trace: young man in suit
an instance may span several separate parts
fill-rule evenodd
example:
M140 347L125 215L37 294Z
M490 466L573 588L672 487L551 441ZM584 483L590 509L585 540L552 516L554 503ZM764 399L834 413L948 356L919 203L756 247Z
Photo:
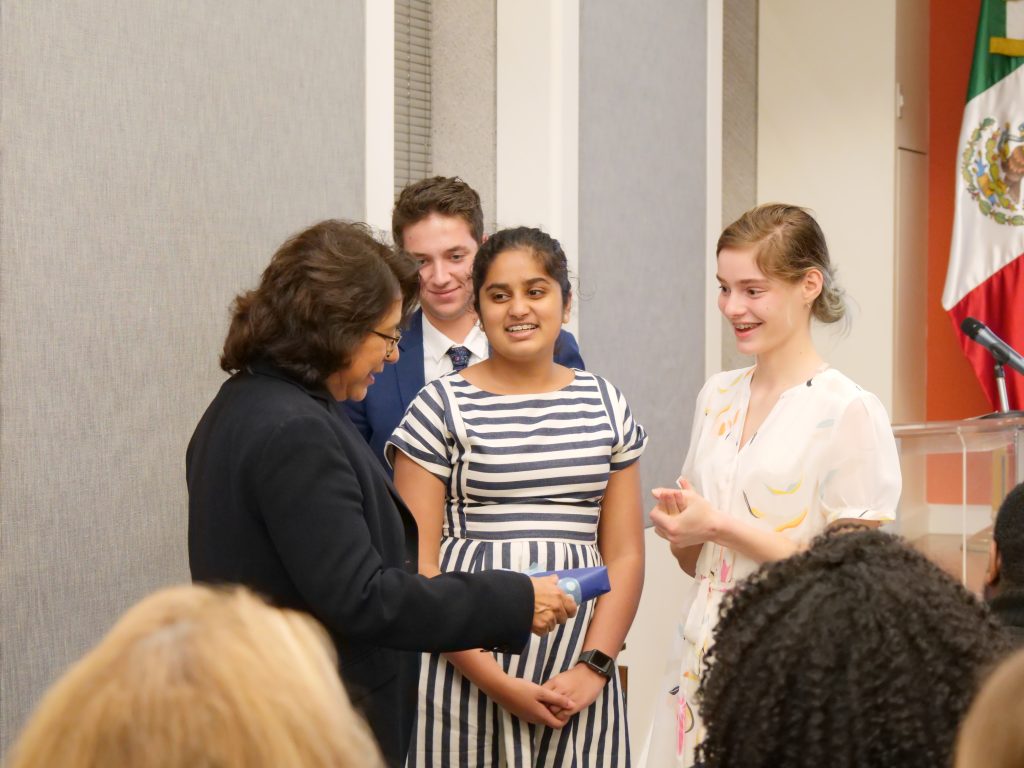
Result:
M401 192L393 212L392 226L395 244L419 263L420 308L414 313L398 344L401 353L397 364L385 367L362 401L346 401L342 406L384 466L383 448L412 400L427 382L487 358L490 349L473 309L472 264L479 246L483 241L483 215L479 194L458 177L434 177L411 183ZM585 368L575 338L563 329L556 347L555 361L570 368Z

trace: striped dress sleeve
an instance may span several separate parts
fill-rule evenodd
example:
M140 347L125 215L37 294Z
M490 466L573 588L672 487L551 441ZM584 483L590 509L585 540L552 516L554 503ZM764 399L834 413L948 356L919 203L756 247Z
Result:
M389 465L393 467L395 450L400 451L429 472L443 481L447 481L452 473L451 462L453 439L446 414L449 408L449 397L440 381L434 381L423 388L409 406L402 420L386 444L384 452Z
M616 439L612 447L610 471L614 472L622 470L639 460L646 447L648 436L642 425L635 421L625 398L619 390L608 382L602 381L606 404L610 405L609 410Z

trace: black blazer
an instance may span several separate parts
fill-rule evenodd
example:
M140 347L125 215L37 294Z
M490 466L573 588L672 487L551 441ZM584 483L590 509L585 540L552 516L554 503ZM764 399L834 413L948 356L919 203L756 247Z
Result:
M337 648L342 676L354 704L367 718L390 764L401 765L408 746L415 709L419 652L498 647L518 653L528 640L533 614L533 589L526 575L500 571L475 574L447 574L430 579L417 575L417 531L415 522L368 445L325 390L308 388L270 364L256 364L226 381L197 426L186 455L189 508L188 550L194 581L245 584L281 606L309 612L327 628Z
M385 444L400 422L409 405L426 383L423 359L423 309L418 309L412 316L399 344L400 355L397 363L385 366L379 374L375 374L375 381L362 401L346 401L338 404L338 408L344 410L353 423L370 445L381 464L391 473L383 454ZM562 329L556 343L554 357L555 362L570 368L585 369L578 345L571 333Z

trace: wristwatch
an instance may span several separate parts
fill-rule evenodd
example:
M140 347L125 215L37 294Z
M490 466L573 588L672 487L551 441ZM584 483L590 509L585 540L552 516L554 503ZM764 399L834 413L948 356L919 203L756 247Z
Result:
M609 679L612 677L615 663L613 659L599 650L593 649L583 651L579 657L578 662L586 665L596 672Z

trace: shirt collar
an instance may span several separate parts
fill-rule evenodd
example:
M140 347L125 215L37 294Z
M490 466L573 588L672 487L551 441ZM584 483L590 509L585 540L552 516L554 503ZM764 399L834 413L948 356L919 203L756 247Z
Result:
M457 344L434 326L424 313L423 318L423 345L425 357L439 363L446 356L448 351L452 346ZM488 356L489 348L486 336L478 324L474 324L461 345L469 349L474 356L480 359L484 359Z

